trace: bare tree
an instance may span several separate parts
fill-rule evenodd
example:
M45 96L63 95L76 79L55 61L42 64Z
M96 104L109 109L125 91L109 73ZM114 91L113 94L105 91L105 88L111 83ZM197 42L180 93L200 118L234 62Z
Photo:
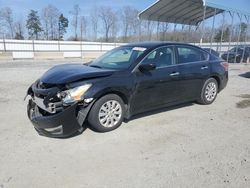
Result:
M140 41L141 39L142 29L141 31L142 20L139 20L137 16L138 16L139 12L139 11L135 9L130 13L131 15L132 20L131 25L131 31L130 35L134 37L132 37L133 39L133 41Z
M121 17L123 28L123 32L122 30L124 41L127 41L128 33L130 26L131 21L130 18L131 7L127 6L125 7L123 7L121 13Z
M138 27L138 33L137 38L140 40L138 41L145 40L155 40L157 37L157 22L153 21L143 20L139 20L137 21Z
M90 16L92 31L92 37L94 38L91 38L95 41L97 40L98 26L99 21L99 17L97 11L98 13L98 7L94 7L94 8L91 12Z
M25 29L23 28L25 28L23 20L21 20L17 21L14 25L15 31L15 37L14 38L16 39L23 40L24 38Z
M44 35L46 40L49 40L49 11L47 7L46 7L42 9L41 18L44 30Z
M138 34L138 19L137 17L139 12L138 10L133 8L134 7L127 6L122 8L121 13L122 30L123 40L124 42L128 42L128 38L129 36Z
M78 22L81 9L80 8L78 4L77 4L73 6L73 10L70 11L70 14L72 14L73 18L71 23L74 28L75 38L76 41L78 37L77 33L78 27Z
M3 25L6 26L7 30L9 31L11 39L12 38L14 38L14 27L13 16L12 9L8 7L4 7L6 8L2 8L0 11L0 20L2 20Z
M147 34L147 38L148 40L152 40L152 36L154 32L154 30L156 27L155 28L156 22L152 21L147 20L149 21L146 22L147 26L147 30L146 28Z
M58 28L58 20L60 13L58 9L52 5L48 5L48 6L42 9L42 19L44 31L45 38L48 40L49 39L53 39L51 40L57 39L59 38L57 30Z
M166 33L169 28L169 23L165 22L158 22L157 25L158 23L157 35L157 39L162 41L166 40L166 34L168 33Z
M116 39L117 35L119 31L120 26L118 18L116 15L118 15L118 13L115 13L113 17L113 23L111 29L111 35L112 41L113 43Z
M100 7L99 12L99 16L102 22L104 31L105 42L108 42L112 31L112 37L116 37L114 36L116 32L115 29L115 25L117 21L118 20L116 15L114 11L110 8L108 7ZM113 32L112 30L113 28Z
M80 26L81 40L85 39L83 38L85 37L86 39L87 31L87 24L88 24L87 20L85 16L81 16L80 21Z

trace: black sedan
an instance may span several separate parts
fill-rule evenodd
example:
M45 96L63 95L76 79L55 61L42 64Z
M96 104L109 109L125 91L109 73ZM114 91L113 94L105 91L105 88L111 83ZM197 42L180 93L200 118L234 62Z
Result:
M229 63L236 63L245 62L249 61L250 55L250 46L237 46L239 47L235 47L230 50L229 51L222 54L221 58L227 61L227 58Z
M196 101L202 104L210 104L216 99L217 93L221 91L226 85L228 80L228 63L200 48L189 44L173 43L147 42L149 43L142 43L130 44L116 48L108 52L99 58L88 64L66 64L56 66L47 71L44 75L31 85L27 92L30 97L27 108L28 116L39 134L52 137L66 137L83 130L86 122L95 130L101 132L105 132L113 130L120 126L124 119L128 119L133 115L147 111L191 101Z

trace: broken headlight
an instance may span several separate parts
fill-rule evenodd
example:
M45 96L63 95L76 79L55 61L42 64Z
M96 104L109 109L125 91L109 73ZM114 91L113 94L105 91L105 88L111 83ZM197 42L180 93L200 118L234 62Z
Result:
M57 94L57 97L62 99L63 103L66 104L71 104L76 102L81 101L84 99L84 95L87 90L93 85L91 84L84 84L86 85L79 86L72 89L71 89L64 91L61 92Z

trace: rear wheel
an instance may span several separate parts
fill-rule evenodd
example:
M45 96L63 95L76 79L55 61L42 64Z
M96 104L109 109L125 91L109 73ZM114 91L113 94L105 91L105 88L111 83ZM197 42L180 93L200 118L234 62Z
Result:
M218 91L218 85L217 81L213 78L210 78L206 80L204 84L201 92L200 97L198 100L199 103L207 105L208 104L214 103L213 102L216 98Z
M240 63L241 61L241 57L237 56L239 57L236 57L236 63Z
M91 110L88 117L88 121L92 128L97 131L100 132L106 132L111 131L119 127L123 121L125 109L123 100L117 95L113 94L109 94L102 97L97 101L96 101Z

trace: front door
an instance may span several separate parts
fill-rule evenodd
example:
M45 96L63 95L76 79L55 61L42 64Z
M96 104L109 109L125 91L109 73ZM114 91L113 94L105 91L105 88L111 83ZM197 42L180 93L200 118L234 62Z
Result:
M180 90L178 83L179 83L180 79L179 80L180 75L178 67L175 63L175 56L174 47L168 46L158 48L149 54L139 65L146 64L156 64L156 69L149 71L140 71L139 68L134 72L134 74L136 81L135 91L134 92L131 103L131 109L133 114L143 112L151 109L155 109L161 106L164 106L169 103L177 101Z

